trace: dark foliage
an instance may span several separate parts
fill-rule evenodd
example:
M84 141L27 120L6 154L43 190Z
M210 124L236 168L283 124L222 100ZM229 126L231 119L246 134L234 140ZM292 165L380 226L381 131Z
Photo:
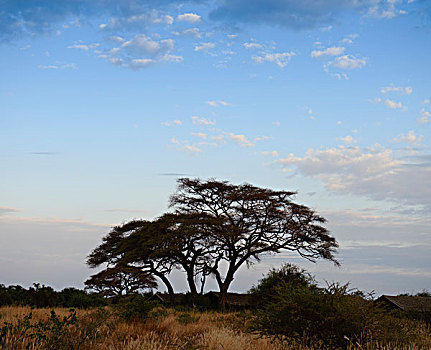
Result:
M371 301L366 298L365 294L357 290L351 290L348 286L334 283L325 288L318 288L311 277L304 271L290 265L286 265L279 270L274 270L255 287L250 291L261 309L256 310L256 317L252 325L252 329L263 335L273 336L285 340L294 339L311 343L320 343L321 349L345 349L351 344L363 344L370 341L397 342L409 340L410 335L402 321L376 308Z
M143 271L139 268L131 266L117 266L117 267L105 269L96 274L91 276L85 283L87 289L95 291L107 297L118 295L129 295L135 293L142 292L148 289L152 289L157 287L157 282L153 276Z
M98 307L108 304L102 295L94 293L90 294L82 290L74 288L66 288L61 291L56 291L51 287L36 283L28 289L18 285L14 285L6 287L4 285L0 285L0 306L7 305L28 305L40 308L49 307L83 308Z
M156 301L148 300L148 298L138 294L133 294L121 298L116 306L115 305L119 317L127 321L143 320L149 317L151 310L159 305Z
M180 269L185 272L191 295L202 294L207 276L213 275L219 287L218 307L224 308L229 288L241 266L248 265L260 260L262 255L279 253L284 250L290 250L311 261L321 258L330 260L337 264L334 254L338 246L335 240L324 226L325 219L306 206L296 204L292 200L295 192L277 191L257 187L249 184L235 185L225 181L207 180L182 178L178 180L177 192L171 197L170 205L174 212L165 214L153 221L135 220L114 228L103 240L102 244L95 248L88 257L87 264L91 267L106 265L109 269L127 265L141 269L145 273L159 277L166 286L170 296L175 294L167 275L174 269ZM201 281L198 289L197 281Z

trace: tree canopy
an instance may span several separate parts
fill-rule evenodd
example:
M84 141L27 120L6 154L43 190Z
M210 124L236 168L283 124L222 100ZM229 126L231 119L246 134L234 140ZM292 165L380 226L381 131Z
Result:
M198 293L197 280L202 293L207 276L213 275L218 284L220 295L219 302L222 309L229 288L239 268L244 265L259 261L262 255L278 253L285 250L297 252L301 256L312 261L321 258L330 260L337 264L334 254L338 246L335 239L324 226L325 219L306 206L297 204L291 201L296 192L278 191L257 187L249 184L235 185L225 181L180 178L178 182L177 190L170 198L171 211L152 221L137 220L115 227L103 240L102 244L91 253L87 261L90 266L95 267L104 264L111 266L121 264L140 268L144 271L160 278L172 295L173 289L169 281L169 273L174 269L181 269L186 272L187 280L191 293Z

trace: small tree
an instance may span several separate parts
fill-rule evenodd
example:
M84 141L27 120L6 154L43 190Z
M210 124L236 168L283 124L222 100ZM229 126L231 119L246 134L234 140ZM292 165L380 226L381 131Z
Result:
M85 283L87 289L93 290L103 294L105 296L128 295L142 291L146 289L152 289L158 287L154 277L143 271L139 268L127 266L122 266L120 267L108 268L90 277Z
M170 295L174 294L173 288L167 276L173 270L173 265L171 260L166 258L163 248L163 240L160 239L159 232L160 228L155 226L153 222L142 220L134 220L123 225L117 226L103 238L103 242L91 252L87 259L87 264L93 268L104 265L108 268L130 264L135 267L146 273L160 278L167 288Z

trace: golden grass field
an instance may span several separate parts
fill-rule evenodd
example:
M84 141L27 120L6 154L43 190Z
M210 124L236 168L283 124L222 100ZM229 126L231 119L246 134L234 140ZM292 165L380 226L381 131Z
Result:
M136 350L140 349L151 350L188 349L224 350L228 349L237 350L282 350L301 350L322 349L321 345L317 344L313 347L307 347L299 343L293 343L274 341L246 332L248 318L239 313L226 313L185 311L181 312L170 309L154 309L152 317L144 321L138 321L126 322L121 320L107 307L104 312L95 310L77 310L77 323L68 325L55 331L47 329L44 340L44 334L39 334L32 328L23 333L25 325L18 322L31 312L33 317L28 322L35 325L40 321L46 322L50 316L51 309L32 309L28 307L0 307L0 329L8 323L15 326L14 330L4 334L0 340L0 348L5 349L66 349L113 349ZM408 350L431 349L431 334L429 328L424 325L414 331L418 334L414 342L401 346L391 345L381 346L377 344L349 345L348 349ZM54 311L60 320L71 315L70 310L57 308Z

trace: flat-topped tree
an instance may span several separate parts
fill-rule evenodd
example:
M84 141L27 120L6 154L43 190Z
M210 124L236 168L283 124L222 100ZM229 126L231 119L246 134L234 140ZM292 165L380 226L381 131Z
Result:
M87 263L91 268L107 264L108 270L123 266L138 268L148 274L159 277L165 285L170 295L175 294L169 279L169 273L174 269L181 269L185 271L191 294L198 294L198 289L195 281L200 277L201 281L200 291L203 292L204 285L206 276L211 272L206 267L212 265L211 260L215 249L209 241L212 235L208 231L213 225L214 217L202 214L183 214L167 213L153 221L135 220L114 228L103 240L102 244L95 248L88 258Z
M135 220L115 227L102 239L102 243L91 252L87 259L87 264L93 268L103 265L110 269L128 265L138 268L149 275L159 277L166 287L169 294L173 296L174 292L173 288L167 277L174 267L174 263L167 257L163 250L163 241L159 237L160 228L150 221L140 220Z
M335 239L324 226L325 219L306 206L296 204L291 201L295 192L277 191L257 187L249 184L235 185L223 181L182 178L178 180L177 192L171 197L170 205L178 214L197 215L206 215L214 219L206 230L208 235L207 242L213 247L207 268L215 277L220 291L219 308L224 308L227 293L237 271L244 263L248 264L259 260L262 254L278 253L283 250L295 251L301 256L311 261L321 258L330 260L337 264L334 254L338 245Z
M129 266L115 266L117 267L108 268L99 272L99 273L93 275L85 281L86 289L93 290L102 294L108 297L119 295L129 295L135 293L144 291L144 290L157 288L157 283L154 277L146 272L142 271L140 268Z

